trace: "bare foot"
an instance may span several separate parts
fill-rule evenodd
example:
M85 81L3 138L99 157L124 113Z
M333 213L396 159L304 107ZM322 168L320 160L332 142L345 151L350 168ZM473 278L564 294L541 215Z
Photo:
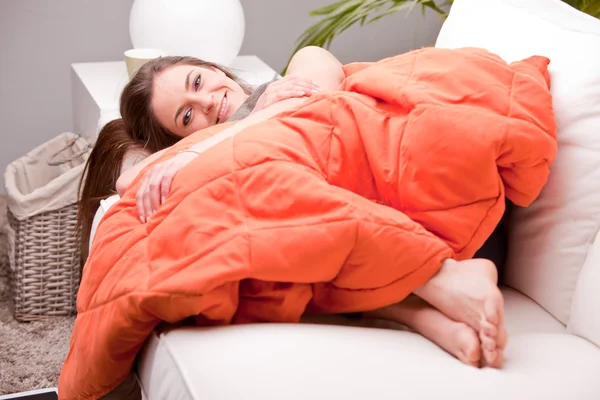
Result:
M481 351L481 345L476 332L464 323L454 321L416 296L410 296L402 302L394 305L370 312L364 313L364 317L389 320L403 324L421 334L464 363L476 367L480 367Z
M457 262L452 260L447 260L438 273L425 284L413 292L431 304L451 319L465 323L477 332L482 345L482 352L485 363L491 367L500 368L503 363L503 352L508 338L504 327L504 308L502 295L497 286L497 271L493 263L484 259L474 259Z

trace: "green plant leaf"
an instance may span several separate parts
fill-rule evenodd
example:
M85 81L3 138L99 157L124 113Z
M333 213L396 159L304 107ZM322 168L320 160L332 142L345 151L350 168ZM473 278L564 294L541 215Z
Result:
M309 15L312 16L317 16L326 15L331 13L346 3L353 0L341 0L339 1L334 3L326 6L321 7L321 8L311 11Z
M593 16L597 18L600 18L600 0L589 0L585 1L583 0L581 5L580 10Z
M345 0L334 4L338 6L334 9L333 9L328 13L329 17L324 18L329 18L333 17L337 15L345 14L351 12L362 5L366 1L370 0Z
M442 15L446 15L446 11L445 11L438 6L435 1L431 0L427 1L423 1L422 4L422 10L424 15L427 8L429 8L437 12ZM442 3L441 7L444 7L449 4L446 3L452 3L452 0Z
M413 8L417 5L417 1L402 1L390 7L384 12L377 16L371 19L368 23L371 23L376 21L386 16L394 13L399 11L403 9L408 9L407 13L411 12Z
M593 16L600 19L600 0L563 0L564 2L577 9L583 12Z
M368 24L370 22L367 18L369 13L373 11L372 9L364 9L359 13L355 15L350 15L346 16L343 21L340 21L340 25L338 31L338 35L340 34L354 24L359 21L364 21L363 25L364 24ZM381 6L376 6L379 7Z
M386 16L405 8L409 10L416 5L420 4L424 7L432 8L442 14L444 13L436 4L434 0L340 0L333 3L317 9L311 12L310 15L315 16L322 17L322 20L312 25L299 37L295 51L303 47L311 45L319 46L328 48L331 44L334 38L338 36L350 27L356 23L364 25L374 22ZM377 14L380 9L386 5L390 5L387 9L381 13Z

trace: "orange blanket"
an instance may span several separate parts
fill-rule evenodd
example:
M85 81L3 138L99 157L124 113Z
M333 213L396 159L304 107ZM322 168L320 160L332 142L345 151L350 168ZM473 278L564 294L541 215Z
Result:
M346 78L339 92L315 95L299 108L252 127L206 151L176 175L169 198L148 224L139 224L134 197L139 180L101 222L84 274L78 298L78 313L69 351L59 382L60 399L95 399L115 388L128 373L144 341L161 321L176 322L194 315L198 324L223 324L260 321L298 321L303 313L344 313L372 309L398 302L436 273L445 257L470 258L494 229L504 211L504 195L521 207L532 203L544 185L557 149L546 58L534 57L508 65L493 54L477 49L448 50L427 48L373 63L358 63L345 66ZM225 127L219 125L182 141L166 156Z

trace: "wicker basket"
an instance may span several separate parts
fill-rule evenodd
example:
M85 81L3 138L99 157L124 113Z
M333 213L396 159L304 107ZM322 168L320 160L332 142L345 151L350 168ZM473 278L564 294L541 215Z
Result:
M81 276L80 267L80 235L76 228L77 214L77 188L90 147L88 142L74 134L65 133L40 146L11 164L6 170L5 177L8 200L8 228L10 285L15 317L18 321L32 321L70 315L76 314L76 297ZM57 154L62 154L62 160L57 159Z
M8 217L10 227L14 233L11 238L12 251L10 252L11 290L13 298L15 319L22 321L30 321L59 316L69 316L75 314L76 297L80 280L80 258L79 244L80 236L76 231L77 203L55 211L43 213L19 222L9 210Z

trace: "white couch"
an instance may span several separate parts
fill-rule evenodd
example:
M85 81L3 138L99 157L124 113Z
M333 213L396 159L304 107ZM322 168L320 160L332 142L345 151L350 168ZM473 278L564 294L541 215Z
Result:
M335 317L297 325L269 324L206 328L180 328L154 333L140 355L137 364L138 379L145 398L151 400L232 399L476 399L497 400L561 399L600 400L600 116L600 21L572 9L558 0L455 0L449 19L445 22L436 45L442 47L478 46L490 49L509 61L539 53L551 58L552 87L559 130L559 154L546 189L531 208L514 210L510 223L508 264L503 285L506 307L506 323L510 336L504 368L500 370L472 368L464 365L422 337L391 324L377 325Z

